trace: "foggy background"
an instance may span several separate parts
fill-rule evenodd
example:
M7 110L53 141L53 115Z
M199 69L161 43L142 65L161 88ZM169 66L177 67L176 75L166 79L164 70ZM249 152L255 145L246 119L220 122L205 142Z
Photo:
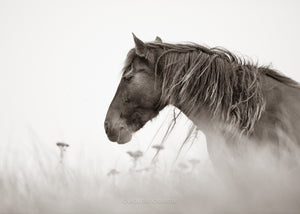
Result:
M70 163L82 153L86 159L100 161L104 171L117 166L122 169L130 161L125 152L129 150L140 150L145 151L155 133L169 111L162 112L158 118L148 124L134 136L133 141L125 145L119 145L109 142L105 134L103 126L105 115L120 80L120 73L127 53L134 45L131 33L133 32L144 41L152 41L159 35L164 42L177 43L190 41L209 46L221 46L239 55L251 58L260 65L268 65L300 82L299 66L300 34L299 16L300 2L295 0L279 1L173 1L89 1L68 1L64 0L54 1L28 1L0 0L0 158L30 156L30 145L33 140L37 142L50 152L58 152L55 143L60 140L71 145L67 153ZM166 146L164 160L173 159L188 127L188 123L182 121ZM200 142L189 150L187 156L206 159L205 140L202 134ZM155 153L150 152L149 158Z

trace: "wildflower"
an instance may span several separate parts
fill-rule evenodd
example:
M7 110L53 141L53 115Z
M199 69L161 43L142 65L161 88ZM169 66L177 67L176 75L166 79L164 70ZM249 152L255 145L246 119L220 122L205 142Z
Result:
M107 175L110 176L114 176L120 173L115 169L113 169L109 171Z
M156 149L156 153L153 158L151 162L151 163L155 165L157 163L158 159L158 155L160 151L164 149L163 145L159 144L160 145L153 145L152 148L155 149Z
M64 162L63 161L64 156L64 152L65 152L67 147L69 147L69 145L65 143L61 142L57 142L56 145L59 147L60 151L60 163Z
M133 152L129 151L127 152L129 155L130 156L136 161L141 157L143 156L143 153L142 152L138 150L138 151Z
M138 151L133 152L131 151L127 151L127 154L131 157L133 158L133 167L131 168L135 168L137 164L138 159L142 157L143 156L143 152L142 152L138 150Z
M153 145L152 148L157 149L155 150L159 151L164 149L164 146L162 145Z

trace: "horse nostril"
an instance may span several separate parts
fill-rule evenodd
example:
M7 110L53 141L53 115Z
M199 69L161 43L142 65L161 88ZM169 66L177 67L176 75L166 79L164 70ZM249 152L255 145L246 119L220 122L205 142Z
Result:
M120 124L119 127L120 131L125 129L125 125L124 124Z
M104 124L105 128L105 132L108 133L110 128L109 127L109 122L107 121L106 120Z

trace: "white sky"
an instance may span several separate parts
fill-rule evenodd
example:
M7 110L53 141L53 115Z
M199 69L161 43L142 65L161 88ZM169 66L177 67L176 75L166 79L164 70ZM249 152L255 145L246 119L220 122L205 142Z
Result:
M68 1L64 0L50 1L26 1L0 0L0 137L1 149L9 143L18 146L32 141L32 136L28 133L32 128L43 144L52 148L56 141L63 140L70 144L73 152L80 152L83 148L91 156L102 157L104 165L115 161L116 157L130 149L144 149L162 120L162 116L147 126L137 134L134 142L124 146L109 143L104 133L103 122L108 107L118 85L120 72L128 50L133 47L131 31L144 41L152 41L157 35L167 42L179 42L190 41L211 46L222 46L238 54L248 56L261 64L267 65L272 63L273 67L298 81L300 77L298 70L300 43L300 26L299 21L300 2L295 0L278 1L174 1L98 1ZM179 129L176 133L179 137L184 136Z

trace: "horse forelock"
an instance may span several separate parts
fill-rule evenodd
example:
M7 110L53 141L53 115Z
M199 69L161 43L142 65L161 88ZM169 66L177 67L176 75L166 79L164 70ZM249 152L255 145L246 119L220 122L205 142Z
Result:
M134 58L136 57L136 53L134 48L132 49L128 52L126 59L125 58L125 62L122 70L122 75L124 75L129 69L130 68Z

